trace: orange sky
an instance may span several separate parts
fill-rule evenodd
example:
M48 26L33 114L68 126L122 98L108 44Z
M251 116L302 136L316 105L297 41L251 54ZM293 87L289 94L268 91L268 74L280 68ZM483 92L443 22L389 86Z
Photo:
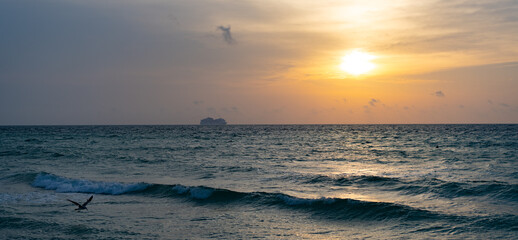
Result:
M493 1L413 1L407 0L385 1L317 1L153 1L52 1L3 1L0 5L0 28L6 37L0 39L1 52L0 59L0 124L197 124L204 116L221 117L234 124L451 123L518 123L518 17L518 2L509 0ZM344 56L355 49L373 55L376 68L365 74L354 76L339 69Z

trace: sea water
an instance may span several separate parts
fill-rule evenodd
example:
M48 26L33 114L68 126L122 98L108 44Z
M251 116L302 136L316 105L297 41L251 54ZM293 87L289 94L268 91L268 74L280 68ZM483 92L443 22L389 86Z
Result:
M0 238L9 239L317 239L518 239L518 125L275 125L271 126L247 125L224 126L0 126ZM77 211L67 199L82 203L93 194L93 199L87 206L89 210Z

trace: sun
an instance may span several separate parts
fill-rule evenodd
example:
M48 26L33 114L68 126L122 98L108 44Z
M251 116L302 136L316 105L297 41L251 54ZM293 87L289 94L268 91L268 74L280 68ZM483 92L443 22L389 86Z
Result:
M365 74L371 71L376 67L374 63L370 61L376 58L376 57L368 53L364 52L360 50L352 50L342 58L342 62L339 67L342 70L352 75L358 75Z

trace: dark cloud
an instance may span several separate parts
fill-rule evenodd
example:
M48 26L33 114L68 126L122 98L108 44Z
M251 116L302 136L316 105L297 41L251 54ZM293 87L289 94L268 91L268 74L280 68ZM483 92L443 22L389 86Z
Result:
M377 106L375 105L381 101L373 98L369 101L369 104L374 107Z
M440 91L436 91L434 94L435 96L440 97L444 97L445 95L442 91L438 90Z
M218 26L217 29L221 31L222 33L223 38L226 43L230 45L235 44L236 42L232 36L231 31L231 26L226 27L222 26Z

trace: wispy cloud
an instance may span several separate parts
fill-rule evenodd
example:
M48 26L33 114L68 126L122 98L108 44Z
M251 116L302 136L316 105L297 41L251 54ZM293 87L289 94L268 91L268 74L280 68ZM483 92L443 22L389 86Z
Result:
M381 101L373 98L369 101L369 104L374 107L377 106L375 105Z
M226 27L224 26L218 26L217 29L221 31L224 40L227 44L231 45L236 43L236 40L232 37L231 30L231 26Z
M399 32L395 40L396 48L400 51L425 52L443 52L463 50L472 52L472 54L480 54L484 48L485 53L496 58L513 54L509 49L513 49L516 41L518 21L516 14L518 7L515 0L499 0L497 1L421 1L417 4L410 4L398 12L398 16L413 23L416 29L423 29L417 37L412 31Z
M440 97L445 97L445 95L442 91L438 90L440 91L436 91L434 94L435 96Z

